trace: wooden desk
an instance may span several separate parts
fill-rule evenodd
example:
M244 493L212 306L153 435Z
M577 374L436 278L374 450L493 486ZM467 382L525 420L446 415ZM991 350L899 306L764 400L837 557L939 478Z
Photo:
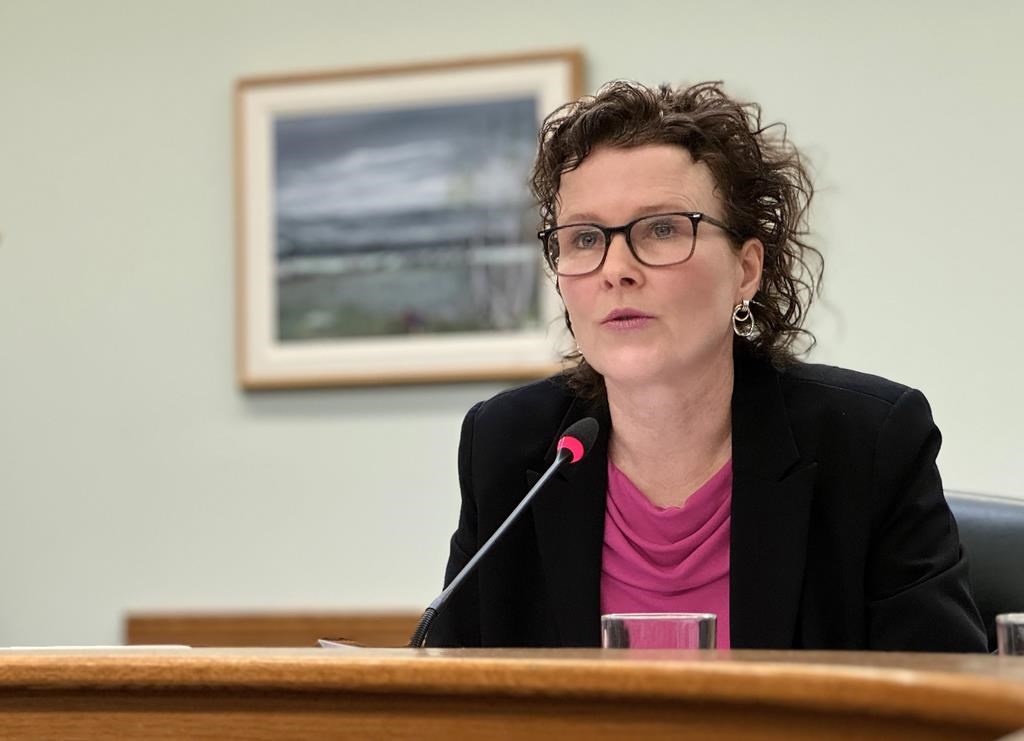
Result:
M0 652L0 734L5 738L62 739L115 738L286 739L306 738L471 739L666 739L684 736L691 739L992 739L1024 726L1024 659L977 656L733 651L720 653L577 650L544 651L249 649L197 649L176 651L70 652Z

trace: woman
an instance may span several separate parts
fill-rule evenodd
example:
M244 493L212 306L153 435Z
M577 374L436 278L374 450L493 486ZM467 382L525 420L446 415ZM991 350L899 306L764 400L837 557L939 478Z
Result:
M559 433L581 417L596 416L602 433L587 459L558 475L438 616L428 637L429 646L599 646L599 616L609 612L716 612L720 647L980 651L987 647L980 619L970 594L955 523L945 503L935 460L941 439L922 393L872 375L796 362L794 344L821 274L808 268L818 253L805 243L807 209L813 189L798 153L786 140L761 127L759 108L734 102L714 83L679 90L618 81L552 114L545 122L532 182L546 227L540 234L577 346L569 372L501 394L470 409L463 425L459 457L462 508L445 579L450 581L552 461Z

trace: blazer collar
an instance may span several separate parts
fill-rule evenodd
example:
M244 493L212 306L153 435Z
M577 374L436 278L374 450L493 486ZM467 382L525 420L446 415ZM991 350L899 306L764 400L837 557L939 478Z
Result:
M814 484L815 463L802 463L788 417L777 370L737 349L732 407L733 425L733 483L730 579L730 642L736 648L789 648L795 645L796 618L803 576L810 502ZM574 398L561 422L545 457L545 467L554 460L557 441L568 426L587 416L595 416L600 426L597 443L580 463L560 469L531 507L549 602L562 646L595 646L600 644L600 591L610 419L606 404L591 404ZM542 472L527 471L527 482L531 487Z

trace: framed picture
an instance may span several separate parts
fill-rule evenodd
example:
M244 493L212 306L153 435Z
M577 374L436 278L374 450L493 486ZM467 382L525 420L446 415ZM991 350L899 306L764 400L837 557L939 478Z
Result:
M235 93L236 119L238 373L242 387L260 388L532 378L555 372L568 338L555 289L544 267L537 237L538 217L526 184L536 151L538 124L548 112L581 94L582 60L574 51L239 80Z

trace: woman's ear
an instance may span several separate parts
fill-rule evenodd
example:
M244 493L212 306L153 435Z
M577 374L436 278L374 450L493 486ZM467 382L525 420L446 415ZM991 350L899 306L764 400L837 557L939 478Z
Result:
M753 238L747 240L740 249L738 257L740 270L740 283L738 287L738 298L751 300L760 287L764 260L764 245L759 239Z

